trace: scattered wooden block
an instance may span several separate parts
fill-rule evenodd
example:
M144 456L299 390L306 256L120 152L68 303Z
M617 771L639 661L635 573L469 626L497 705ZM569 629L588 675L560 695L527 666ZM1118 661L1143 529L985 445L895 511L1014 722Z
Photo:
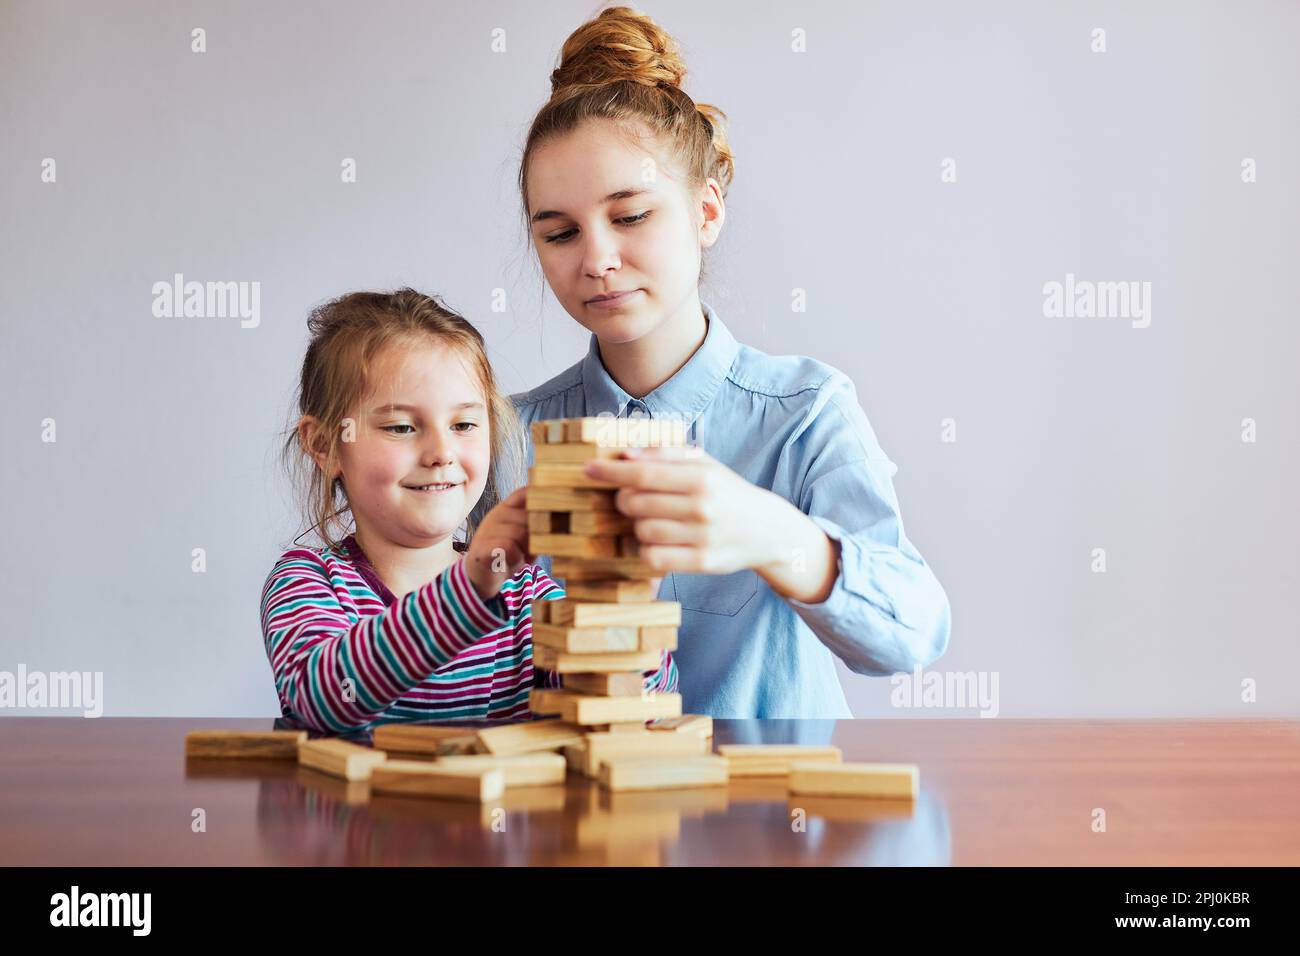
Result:
M882 798L916 798L920 773L916 765L879 763L844 763L832 764L795 761L789 765L789 793L828 796L848 796Z
M473 740L473 734L468 734L465 726L445 725L418 725L398 723L379 725L371 732L375 748L384 751L398 751L409 754L417 753L438 754L447 742L468 737Z
M677 757L671 760L640 757L620 757L604 761L599 768L600 784L607 789L613 791L672 789L691 787L724 786L728 779L728 767L726 759L715 755Z
M555 624L578 628L594 628L628 626L635 627L667 626L678 627L681 622L681 606L678 602L666 601L655 601L644 603L594 603L565 598L552 602L550 621Z
M552 563L552 577L568 581L585 581L619 579L644 580L662 576L663 572L657 571L639 558L627 557L596 559L586 559L563 556L556 556Z
M616 733L637 733L647 731L647 726L644 721L634 720L635 721L616 722L608 724L595 725L590 728L591 732Z
M446 738L439 743L436 753L440 756L477 753L482 751L477 733L468 733L463 736Z
M603 581L574 581L566 586L567 597L571 600L607 603L643 603L655 601L656 593L650 581L634 580L605 580Z
M625 673L591 674L574 673L563 675L563 688L581 693L599 696L619 697L630 696L640 697L645 687L645 676L641 673Z
M543 511L527 511L527 517L529 534L570 534L570 512ZM608 512L600 512L604 514Z
M618 538L607 536L557 534L538 534L530 532L528 547L529 553L579 558L613 558L618 556Z
M550 785L564 782L567 766L565 756L552 752L534 752L507 756L484 754L442 757L436 765L447 769L484 770L498 769L503 773L505 788Z
M350 781L370 779L373 768L387 761L386 752L334 738L301 741L298 747L298 760L300 765Z
M608 490L538 487L527 487L525 497L527 511L542 511L576 513L616 511L615 492Z
M581 728L561 720L535 720L482 729L477 734L478 742L485 752L500 755L508 755L550 750L557 751L568 745L582 740L583 732Z
M618 484L588 477L585 473L585 465L549 464L529 467L529 486L541 488L586 489L618 489Z
M636 652L641 650L638 629L633 627L578 628L535 622L532 627L535 660L538 647L547 647L557 651L582 654L620 652ZM550 620L554 618L554 608L549 613Z
M371 776L371 793L406 796L437 797L482 802L499 799L505 790L504 773L501 769L468 770L443 767L440 762L429 763L417 761L390 761L384 766L376 767Z
M663 652L656 650L616 653L572 654L534 643L534 665L560 674L583 673L607 673L657 670L661 665Z
M608 761L629 757L659 758L668 761L681 757L689 757L708 753L708 743L706 739L693 735L657 734L642 730L638 732L619 732L589 733L586 737L586 760L583 773L593 778L599 774L601 764Z
M705 738L713 736L712 716L706 715L685 714L680 716L660 719L648 725L647 729L654 731L695 734Z
M185 753L187 757L206 758L298 760L298 745L308 739L308 732L287 730L257 731L194 730L185 735Z
M839 764L843 758L839 747L814 745L759 744L755 745L726 744L717 747L717 753L728 760L730 776L786 776L789 772L790 764L794 761L824 764Z

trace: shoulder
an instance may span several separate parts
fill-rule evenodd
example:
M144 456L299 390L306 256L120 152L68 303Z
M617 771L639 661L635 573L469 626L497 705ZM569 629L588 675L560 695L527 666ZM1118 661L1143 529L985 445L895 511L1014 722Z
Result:
M819 455L834 448L836 458L864 460L884 457L852 380L841 370L825 362L806 356L795 355L775 356L742 344L727 379L732 386L783 408L791 431L791 446Z
M582 369L583 363L581 360L541 385L527 391L514 394L510 397L521 416L527 421L531 413L541 411L549 403L564 399L569 393L580 392L582 385Z
M356 574L350 563L342 553L331 548L296 547L285 551L275 562L265 579L262 595L264 603L289 588L312 582L317 582L332 589L334 582L346 578L349 571Z

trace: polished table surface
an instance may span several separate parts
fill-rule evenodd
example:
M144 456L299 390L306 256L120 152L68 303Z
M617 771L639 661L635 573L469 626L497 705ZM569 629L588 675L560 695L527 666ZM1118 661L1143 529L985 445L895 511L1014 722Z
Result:
M367 784L350 784L283 762L186 760L182 738L191 729L271 729L272 720L39 717L0 717L0 865L495 865L1300 865L1300 720L1011 720L1005 719L715 720L715 742L834 743L848 760L917 763L921 790L915 803L787 796L783 780L736 779L723 788L612 794L571 773L565 786L512 789L490 805L369 794ZM206 830L191 827L201 808Z

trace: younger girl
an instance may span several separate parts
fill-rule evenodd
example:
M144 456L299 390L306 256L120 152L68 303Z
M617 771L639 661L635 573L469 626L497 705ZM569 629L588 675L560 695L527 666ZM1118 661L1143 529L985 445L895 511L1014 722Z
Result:
M307 470L308 524L325 546L291 548L281 556L266 579L260 604L264 641L286 722L324 731L352 732L385 722L528 717L528 693L534 686L561 687L558 674L533 670L530 603L565 593L541 568L525 562L527 523L522 489L497 502L498 480L518 463L522 434L508 398L498 390L479 332L436 299L406 288L391 294L352 292L317 309L309 318L310 341L301 371L297 423L285 442L285 455ZM659 669L645 675L648 690L676 690L676 672L671 653L665 651ZM343 515L350 515L355 529L341 538ZM462 525L467 526L467 545L453 538Z

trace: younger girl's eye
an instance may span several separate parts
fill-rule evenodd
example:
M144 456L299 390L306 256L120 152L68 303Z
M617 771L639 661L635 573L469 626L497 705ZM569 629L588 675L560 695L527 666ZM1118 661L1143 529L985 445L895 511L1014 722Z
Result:
M404 423L400 424L387 426L383 426L382 430L393 433L393 429L397 429L404 428L414 430L413 426ZM411 432L402 432L398 434L408 434Z
M453 428L458 429L462 429L466 434L478 427L476 422L459 422L454 425Z

